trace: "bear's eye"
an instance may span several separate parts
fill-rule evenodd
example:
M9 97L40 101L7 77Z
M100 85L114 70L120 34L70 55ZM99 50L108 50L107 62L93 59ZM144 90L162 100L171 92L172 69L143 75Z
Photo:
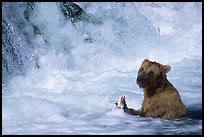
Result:
M153 71L149 71L149 74L153 74Z

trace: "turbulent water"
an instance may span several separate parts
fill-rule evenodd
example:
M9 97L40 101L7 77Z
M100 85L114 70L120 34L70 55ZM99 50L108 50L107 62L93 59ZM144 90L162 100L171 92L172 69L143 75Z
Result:
M154 3L83 3L44 3L2 3L2 75L2 134L174 134L202 134L202 3L193 2L191 3ZM147 118L125 114L122 110L115 107L115 103L121 95L125 95L128 106L140 110L143 99L143 91L138 86L135 81L139 67L145 58L164 64L170 65L172 69L167 75L168 79L178 90L184 103L191 115L187 117L178 118L170 120L155 118Z

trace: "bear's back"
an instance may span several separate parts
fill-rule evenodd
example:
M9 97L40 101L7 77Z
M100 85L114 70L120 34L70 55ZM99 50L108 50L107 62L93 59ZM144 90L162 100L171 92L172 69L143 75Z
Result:
M143 111L145 116L152 117L169 118L173 118L178 117L183 115L187 112L185 107L183 103L177 90L171 85L171 84L167 86L164 91L157 93L150 97L145 96L144 100L142 104L142 111Z

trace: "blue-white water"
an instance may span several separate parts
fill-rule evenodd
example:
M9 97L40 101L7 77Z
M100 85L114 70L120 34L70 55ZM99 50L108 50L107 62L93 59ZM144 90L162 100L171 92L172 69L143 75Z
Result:
M32 4L24 3L3 3L2 8L2 41L2 81L2 134L174 134L202 134L202 85L202 3L193 2L184 3L97 3L75 3L83 9L85 13L78 21L74 21L75 18L65 19L60 7L61 3L55 3L36 3ZM185 105L192 114L191 117L178 118L170 120L153 118L147 118L125 114L121 109L117 109L114 104L120 96L125 95L128 106L140 110L143 99L143 91L136 85L135 80L140 65L145 58L165 64L169 64L172 69L167 75L172 84L177 88Z

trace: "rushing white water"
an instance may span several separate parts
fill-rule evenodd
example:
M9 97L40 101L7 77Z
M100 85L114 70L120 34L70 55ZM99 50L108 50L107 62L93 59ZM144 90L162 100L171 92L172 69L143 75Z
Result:
M202 118L199 118L202 108L202 11L202 3L109 3L76 3L88 14L93 16L102 23L92 23L81 21L74 23L64 19L59 9L58 3L35 3L35 10L34 15L30 18L31 22L43 28L43 35L32 36L30 31L30 37L34 48L33 52L39 56L38 63L39 69L25 64L25 75L13 76L2 89L2 133L5 134L202 134ZM128 106L136 109L140 109L143 98L143 91L136 85L135 80L139 66L145 58L165 64L169 64L172 69L167 75L172 84L177 88L185 105L193 114L194 118L187 117L170 120L138 117L125 114L121 109L117 109L114 103L121 96L125 94ZM23 8L17 4L14 9L19 12L19 19ZM48 43L43 42L43 38L47 39Z

